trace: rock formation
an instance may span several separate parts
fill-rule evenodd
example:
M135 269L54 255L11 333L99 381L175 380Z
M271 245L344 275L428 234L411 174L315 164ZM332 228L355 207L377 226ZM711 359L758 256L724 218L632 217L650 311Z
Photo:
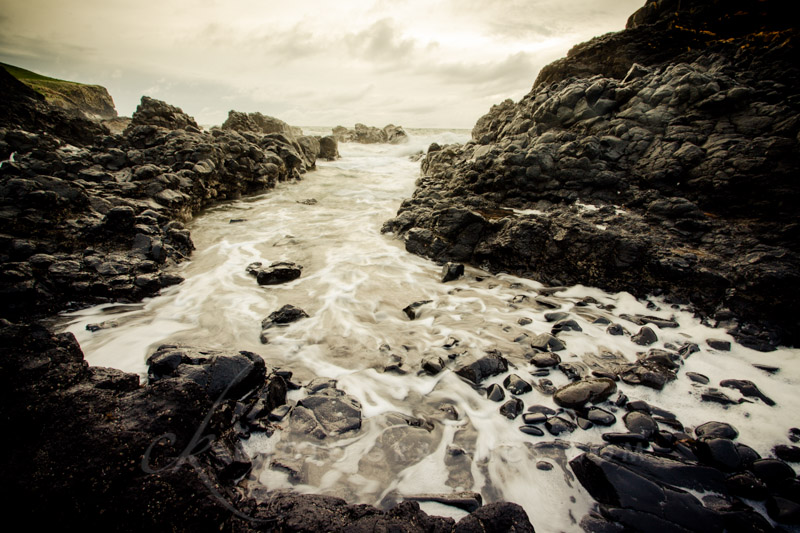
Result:
M0 236L0 293L4 301L3 316L13 318L39 316L82 305L118 300L139 300L181 280L176 276L160 272L164 267L186 259L194 246L183 224L202 208L217 202L267 190L278 182L298 178L315 164L314 144L304 146L279 134L266 135L222 130L203 133L192 118L178 108L144 96L123 135L110 135L101 125L81 119L66 117L23 90L10 92L2 105L13 107L0 131L0 175L0 218L4 232Z
M797 253L800 189L797 183L799 143L797 34L783 2L740 0L735 2L652 0L630 18L627 29L574 47L566 57L542 69L530 93L517 103L508 100L495 106L477 122L466 145L432 146L424 160L417 190L383 229L404 236L407 250L441 261L460 261L530 277L553 285L581 283L639 295L662 294L673 302L691 304L714 325L725 326L742 344L766 351L779 343L797 344L800 340L797 306L800 301L800 257Z
M408 141L408 137L402 127L390 124L381 129L358 123L353 130L339 125L333 129L333 136L340 142L352 142L366 144L388 143L393 144L400 144Z

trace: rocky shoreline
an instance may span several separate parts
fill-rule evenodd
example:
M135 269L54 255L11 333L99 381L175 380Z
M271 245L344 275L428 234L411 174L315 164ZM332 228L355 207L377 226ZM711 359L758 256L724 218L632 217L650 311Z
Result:
M411 531L474 532L489 529L533 531L523 510L511 502L485 505L460 521L427 516L414 501L403 502L389 512L327 496L310 496L278 491L259 494L256 502L239 483L252 467L238 440L246 431L271 431L278 412L286 412L286 388L292 372L268 368L260 356L247 352L225 353L166 345L151 356L149 383L140 385L138 376L113 369L89 366L72 334L56 334L36 323L62 311L99 303L136 302L182 280L168 269L189 257L194 247L183 223L213 204L269 190L281 182L296 180L315 167L315 159L339 157L335 137L307 137L276 118L232 111L224 126L206 133L181 109L145 96L122 134L112 134L105 126L48 105L43 98L0 69L4 98L0 106L0 258L0 292L5 303L0 318L0 411L7 436L0 445L1 500L7 512L44 526L121 531L162 530L203 531L371 531L377 528ZM325 393L321 402L305 401L311 421L330 407Z
M361 406L329 379L296 384L289 369L274 368L255 353L165 344L149 357L148 384L120 370L89 366L72 334L55 334L36 321L89 304L138 301L182 280L168 271L191 254L193 243L183 223L215 203L263 192L312 170L317 158L337 158L336 137L308 138L278 119L232 111L223 127L205 132L179 108L145 97L123 133L111 134L105 126L59 111L0 69L4 98L0 105L0 292L6 304L0 317L0 411L6 432L0 446L3 506L32 524L71 529L225 531L534 531L526 513L513 502L482 505L473 493L454 497L472 513L459 521L429 516L411 499L385 511L331 497L264 491L251 496L241 480L252 467L238 440L252 431L271 432L287 415L286 390L303 386L309 394L292 409L290 429L320 439L359 429ZM407 250L440 261L468 262L561 285L583 283L691 304L711 323L726 327L744 345L765 351L780 343L798 344L797 185L799 136L795 33L773 1L761 11L745 0L729 4L651 0L629 20L629 29L576 47L567 58L544 68L531 93L518 104L506 100L477 122L471 144L430 147L415 194L384 229L405 236ZM649 349L623 371L586 374L561 362L558 333L575 328L567 316L553 316L553 332L529 339L532 365L572 372L572 383L551 392L560 411L528 407L513 397L500 408L503 416L523 419L522 432L554 435L607 423L622 409L627 433L608 433L569 463L574 474L599 505L580 522L586 531L779 531L747 502L762 501L769 518L789 527L800 523L798 480L789 462L798 462L796 446L776 448L777 458L762 458L737 438L736 428L713 421L688 431L670 411L616 394L616 380L657 389L676 375L678 364L698 347L689 344L669 350ZM493 353L460 365L457 374L475 384L510 368L502 355ZM532 385L514 374L486 395L490 399L525 393ZM633 342L648 347L653 316L626 317L640 327ZM302 309L280 309L263 328L303 317ZM756 402L772 401L743 381L728 384ZM441 359L424 367L429 374L444 370Z
M431 146L424 160L417 190L384 229L405 237L407 250L440 261L461 261L558 285L585 284L638 295L661 294L677 303L690 304L711 323L727 328L743 345L766 351L779 344L797 345L800 340L797 313L800 261L796 253L797 234L798 112L796 31L787 25L776 2L736 2L736 6L690 2L652 1L630 18L627 29L574 47L567 57L543 68L531 92L516 104L509 100L493 107L473 128L473 140L465 145Z

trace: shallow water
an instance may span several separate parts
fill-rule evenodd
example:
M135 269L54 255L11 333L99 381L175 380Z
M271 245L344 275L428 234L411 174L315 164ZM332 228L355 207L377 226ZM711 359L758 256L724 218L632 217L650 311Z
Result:
M418 131L406 146L340 144L341 160L320 163L298 183L284 184L266 194L212 208L188 225L197 249L191 260L176 269L187 281L139 304L100 306L67 315L65 329L76 335L90 363L146 375L146 358L159 345L167 342L259 353L270 365L293 370L295 383L304 383L317 376L337 378L339 387L362 402L363 429L321 441L290 438L285 430L268 437L256 433L244 444L254 461L253 478L271 487L332 494L356 502L387 506L409 494L479 491L486 502L506 500L522 504L538 531L580 531L577 523L593 504L565 462L582 452L575 444L601 442L602 431L625 431L619 411L617 426L576 432L560 437L565 444L553 446L554 436L534 437L519 432L520 421L503 418L497 405L451 371L461 359L496 348L516 367L483 383L501 383L510 372L534 382L525 354L532 351L522 336L551 331L543 314L557 310L569 312L584 331L560 333L568 348L560 353L564 362L589 361L605 350L633 362L643 349L625 336L611 336L592 321L603 316L635 333L639 327L618 317L622 313L654 315L679 321L680 329L655 329L660 341L651 347L695 341L702 349L684 361L677 379L660 391L618 383L618 388L632 399L640 399L676 413L687 428L711 420L730 421L740 432L739 439L767 457L773 445L784 442L800 408L798 350L786 349L764 354L734 344L731 352L715 352L704 342L709 338L731 339L724 331L707 328L688 313L653 299L643 302L626 293L612 294L579 285L554 292L533 281L469 268L462 279L442 284L439 265L406 252L400 239L379 233L382 225L413 192L420 165L407 158L430 143L464 142L466 133ZM728 408L699 401L701 387L686 377L687 370L707 375L713 387L722 379L750 379L778 404L771 408L757 400ZM260 287L244 268L252 262L292 261L304 266L301 278L283 285ZM259 343L261 320L287 303L302 308L311 316L285 328L268 330L269 344ZM422 359L442 356L449 368L436 376L418 374ZM555 407L551 398L535 390L520 396L526 407L537 404ZM401 309L419 300L432 300L412 322ZM463 512L441 505L422 505L431 512L459 517ZM397 413L430 421L432 428L410 427ZM408 374L383 373L383 368L398 359ZM112 320L117 326L91 333L85 325ZM556 369L547 376L557 387L569 381ZM752 366L755 362L782 368L773 376ZM588 295L605 305L575 306ZM440 408L453 405L459 417L452 421ZM270 466L275 463L291 464L297 475ZM551 471L536 468L540 460L555 466ZM733 399L741 398L737 390L723 389ZM289 398L299 400L304 392L294 390Z

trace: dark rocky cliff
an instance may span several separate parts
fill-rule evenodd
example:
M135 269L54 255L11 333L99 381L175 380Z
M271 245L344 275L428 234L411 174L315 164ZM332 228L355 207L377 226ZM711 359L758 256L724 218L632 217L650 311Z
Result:
M796 180L800 166L797 31L792 28L786 2L741 0L735 2L652 0L630 18L627 29L574 47L568 56L542 69L530 93L517 103L508 100L492 108L473 128L473 140L464 145L432 146L425 157L417 190L384 229L404 236L407 250L442 261L466 261L495 270L509 271L554 285L581 283L638 294L659 293L678 303L691 303L707 320L727 327L743 344L759 349L800 342L797 307L800 302L799 212L800 186Z
M0 64L6 70L26 85L43 96L49 104L75 115L92 120L105 120L117 117L117 112L112 98L105 87L97 85L90 85L51 78L34 73L30 71L9 65Z

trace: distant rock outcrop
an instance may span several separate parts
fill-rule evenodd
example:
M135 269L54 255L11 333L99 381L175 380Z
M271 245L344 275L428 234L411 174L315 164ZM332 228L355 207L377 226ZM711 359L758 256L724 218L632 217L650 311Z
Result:
M333 129L333 136L340 142L352 142L366 144L374 144L383 143L400 144L408 141L408 137L405 131L401 127L390 124L381 129L358 123L352 130L339 125Z
M659 292L675 302L690 303L712 324L726 327L743 345L766 350L780 343L800 344L800 324L796 310L800 301L800 210L800 187L796 178L800 170L800 76L797 48L798 36L784 2L743 0L728 2L651 0L629 20L629 28L574 47L566 57L542 69L531 92L518 103L508 100L494 107L476 123L470 143L431 148L422 163L418 188L384 229L404 236L407 250L442 261L466 261L495 270L509 271L553 284L587 284L644 295Z
M106 88L98 85L89 85L46 77L24 69L0 63L0 67L6 70L12 75L44 97L48 103L66 111L91 120L103 120L117 117L117 112L113 101Z
M221 127L224 130L233 130L241 132L250 132L267 134L274 133L280 133L290 137L298 137L303 135L302 129L288 124L282 120L269 116L264 115L258 112L252 113L247 113L231 110L228 117Z

